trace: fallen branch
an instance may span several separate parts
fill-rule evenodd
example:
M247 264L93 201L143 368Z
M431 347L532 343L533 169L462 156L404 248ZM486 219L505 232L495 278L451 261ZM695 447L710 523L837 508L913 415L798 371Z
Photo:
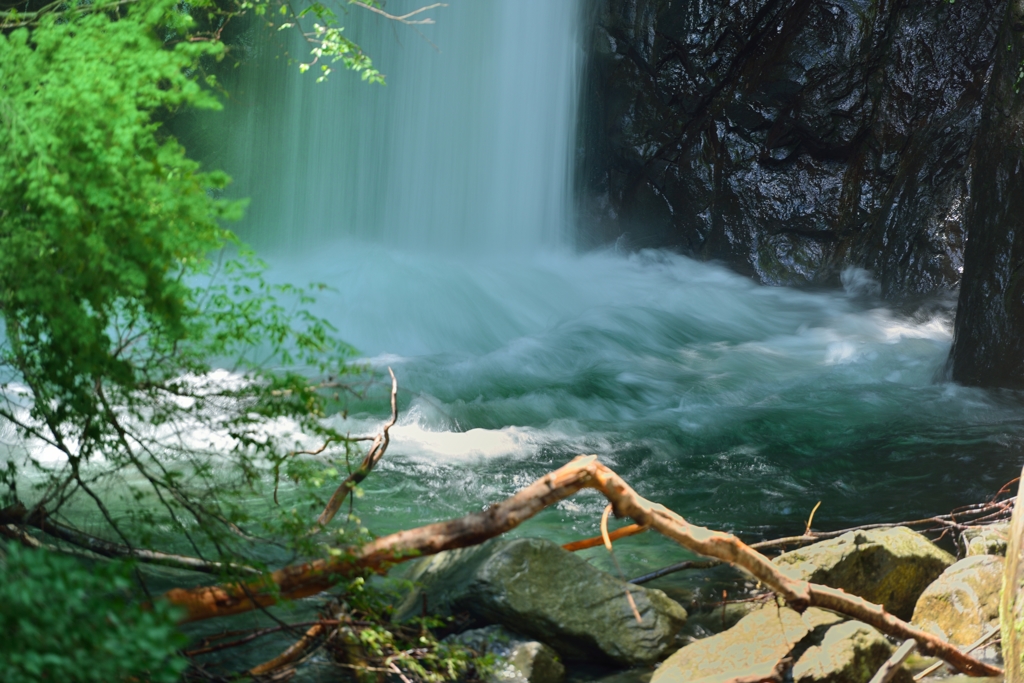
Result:
M383 427L381 433L375 437L368 452L359 468L345 479L332 495L324 509L317 519L317 524L321 527L326 527L332 520L350 492L369 475L385 453L390 441L389 430L397 421L398 414L397 405L397 380L393 371L389 366L388 370L392 380L391 399L391 418Z
M848 615L900 640L914 639L922 653L938 656L969 676L1001 676L1002 670L965 655L953 646L885 612L883 608L842 591L792 578L779 570L767 558L732 535L689 524L683 517L638 495L617 474L597 461L596 456L581 456L482 512L381 537L337 559L323 559L280 569L253 583L170 590L161 598L186 610L185 622L247 612L259 606L271 605L281 599L310 596L331 587L339 577L386 571L390 566L416 557L476 545L516 527L545 508L585 488L595 488L607 498L618 516L632 518L637 524L653 528L693 552L730 563L745 570L782 597L798 612L812 606Z
M893 523L879 523L863 525L827 532L806 532L798 536L792 536L752 543L748 547L759 551L800 547L841 536L852 531L891 528L898 526L915 527L930 525L938 525L945 531L951 528L960 530L982 526L1006 519L1013 508L1012 501L1002 501L982 504L958 509L946 515L939 515L927 518ZM691 569L708 569L722 563L717 561L702 562L689 560L679 562L631 580L631 583L644 583L680 571ZM575 551L600 545L602 537L598 536L562 545L565 550ZM635 534L647 529L638 525L629 525L612 534L613 539ZM971 514L982 515L974 519L957 521L958 514L962 516ZM621 532L626 532L619 536L615 536Z

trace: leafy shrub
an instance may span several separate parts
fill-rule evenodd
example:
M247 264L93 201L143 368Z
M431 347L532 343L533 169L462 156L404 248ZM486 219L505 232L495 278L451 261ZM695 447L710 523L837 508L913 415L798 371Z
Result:
M148 612L126 598L133 583L129 578L131 567L124 563L109 563L87 566L71 558L40 550L32 550L9 544L0 546L0 625L0 676L5 683L52 681L56 683L110 683L129 680L173 683L177 680L188 664L174 652L186 642L174 624L174 615L169 606L158 603Z

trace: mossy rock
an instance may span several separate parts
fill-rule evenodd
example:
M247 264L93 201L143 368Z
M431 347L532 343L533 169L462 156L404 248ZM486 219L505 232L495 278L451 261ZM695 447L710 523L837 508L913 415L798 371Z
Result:
M420 584L397 611L398 620L419 614L425 608L427 612L441 615L468 614L478 624L498 624L552 646L565 659L599 660L626 666L654 663L676 648L676 635L687 619L686 610L659 590L628 584L591 566L584 559L547 540L526 538L512 540L498 539L473 548L441 553L418 562L408 578ZM625 593L628 588L642 620L638 624Z
M793 683L867 683L893 652L893 648L883 634L871 626L856 621L848 621L829 628L820 642L807 648L793 667ZM897 683L912 683L912 675L901 666L890 681Z
M912 619L912 624L961 646L972 644L999 622L999 604L1004 558L992 555L974 555L957 562L944 571L937 580L927 587L918 600Z
M493 655L495 659L493 668L486 673L484 680L488 683L561 683L565 677L565 669L554 650L545 644L518 635L501 626L493 625L483 628L471 630L450 638L453 641L469 647L479 653Z
M778 567L792 577L837 588L884 606L887 611L902 619L910 619L918 598L929 584L956 560L953 556L937 547L923 536L905 527L856 531L783 554L773 560Z
M966 556L985 555L998 555L1005 556L1006 552L1009 527L1009 523L1003 523L969 528L963 532L962 537Z

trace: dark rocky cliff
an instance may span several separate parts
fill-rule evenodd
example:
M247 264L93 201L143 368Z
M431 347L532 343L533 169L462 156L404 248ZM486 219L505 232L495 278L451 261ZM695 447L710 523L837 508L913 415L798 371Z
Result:
M963 267L964 222L981 113L1006 0L973 0L951 4L935 0L593 0L588 30L578 174L580 211L584 230L595 244L625 236L630 247L669 246L700 258L720 260L769 284L836 284L840 271L849 264L869 269L881 283L884 296L894 298L956 287Z
M953 379L963 383L1024 389L1024 152L1024 93L1018 93L1024 74L1024 0L1010 0L997 44L1003 49L998 50L990 88L985 101L976 147L978 162L972 176L972 195L966 213L970 236L966 250L963 282L960 292L951 358Z

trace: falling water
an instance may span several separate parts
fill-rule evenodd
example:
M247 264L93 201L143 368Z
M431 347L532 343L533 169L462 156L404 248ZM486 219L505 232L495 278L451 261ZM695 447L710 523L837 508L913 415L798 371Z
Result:
M575 0L498 2L457 1L418 16L436 16L437 24L409 27L353 7L344 18L346 33L358 42L387 76L387 86L368 85L339 67L326 83L316 83L312 73L304 76L281 56L281 40L264 39L254 50L257 57L245 65L229 106L231 166L240 194L253 198L243 235L259 247L297 250L342 237L407 248L486 253L530 252L562 245L569 240L568 192L578 64L577 7ZM309 48L290 31L287 51L301 61ZM401 14L421 5L410 2L391 2L386 9Z

